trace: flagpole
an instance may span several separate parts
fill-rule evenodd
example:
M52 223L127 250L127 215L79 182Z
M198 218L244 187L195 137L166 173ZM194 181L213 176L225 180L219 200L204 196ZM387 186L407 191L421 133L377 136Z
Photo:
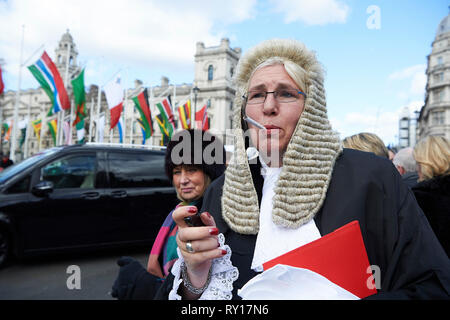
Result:
M67 49L68 47L66 63L65 78L65 84L64 82L67 91L68 91L69 85L69 71L70 59L71 43L69 43ZM69 144L71 143L72 137L72 132L73 112L73 103L71 99L70 101L70 108L69 127ZM63 116L63 121L65 121L64 117L64 113ZM63 127L63 124L60 126Z
M149 107L149 108L151 112L154 116L155 118L156 114L157 113L153 113L155 112L151 110L153 102L152 103L153 97L153 88L152 86L148 87L150 88ZM150 142L149 142L152 147L154 144L154 131L155 133L154 127L153 129L153 133L150 138ZM153 123L152 126L153 127Z
M97 106L97 116L96 129L98 125L99 124L100 114L101 96L101 87L102 86L98 85L98 89ZM99 131L100 130L104 130L104 128L98 128L96 134L96 142L100 142L98 141L99 135L97 134Z
M92 138L92 134L93 118L94 100L94 99L92 95L91 94L91 99L90 116L89 133L88 142L92 142L91 140Z
M27 118L27 122L25 134L25 139L24 143L25 145L24 147L24 151L23 155L25 160L28 156L28 142L29 132L30 120L31 110L32 96L30 92L29 104L28 107Z
M25 25L22 25L22 33L20 49L19 73L18 82L18 89L16 93L16 99L14 108L13 125L12 123L13 127L12 129L13 133L12 139L10 145L10 159L15 162L16 160L15 155L17 131L18 114L19 102L21 91L21 87L22 67L23 53L24 33Z

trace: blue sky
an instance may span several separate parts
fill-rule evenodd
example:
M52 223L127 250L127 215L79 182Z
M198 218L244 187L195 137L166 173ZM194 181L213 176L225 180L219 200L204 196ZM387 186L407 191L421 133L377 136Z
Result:
M86 67L86 84L105 84L119 69L131 88L135 79L140 79L148 86L159 84L162 76L167 76L172 84L193 83L195 43L201 40L207 46L218 45L223 37L229 38L231 47L239 47L244 51L263 40L276 37L299 39L316 52L326 71L327 104L332 125L343 137L364 131L377 133L387 144L396 142L398 116L406 105L411 111L419 109L423 104L426 79L425 74L427 59L439 23L449 12L447 1L397 0L393 1L371 0L275 0L184 1L180 0L164 1L136 0L121 1L86 0L70 1L0 0L0 30L9 30L0 34L0 56L4 61L4 80L7 90L17 90L21 26L25 26L24 60L43 44L52 58L55 46L64 32L69 29L77 45L79 62ZM37 83L25 69L22 73L22 89L37 87ZM368 22L379 22L376 29L368 29ZM380 20L372 20L378 12ZM374 6L377 11L366 11Z

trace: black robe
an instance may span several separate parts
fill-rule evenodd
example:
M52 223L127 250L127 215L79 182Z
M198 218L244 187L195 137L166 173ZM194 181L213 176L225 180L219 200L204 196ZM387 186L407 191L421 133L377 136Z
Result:
M400 174L389 160L364 152L345 148L343 153L336 160L326 198L321 209L314 217L314 221L322 236L329 233L354 220L359 221L370 264L379 266L381 281L381 287L376 294L367 298L372 299L450 299L450 261L432 230L426 218L417 203L412 192L402 180ZM202 211L207 211L213 216L220 231L225 237L225 243L229 245L232 251L231 260L233 264L239 271L239 277L234 283L233 298L238 300L237 290L258 273L250 270L257 236L239 234L231 230L222 218L221 207L221 199L224 175L212 183L205 194ZM260 202L263 182L258 165L252 165L251 170L254 184ZM169 275L156 296L157 299L167 299L173 284L173 275Z

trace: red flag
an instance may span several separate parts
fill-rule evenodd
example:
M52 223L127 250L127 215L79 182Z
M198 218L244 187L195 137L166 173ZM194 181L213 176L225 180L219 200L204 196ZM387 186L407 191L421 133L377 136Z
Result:
M196 112L195 117L196 126L197 128L201 128L202 131L206 131L209 130L209 119L207 115L207 105L205 105L200 111Z
M2 77L2 70L0 65L0 96L4 91L4 85Z

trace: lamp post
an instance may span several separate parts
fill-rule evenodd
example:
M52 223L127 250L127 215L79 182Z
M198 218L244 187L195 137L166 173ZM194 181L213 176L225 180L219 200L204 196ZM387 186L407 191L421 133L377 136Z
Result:
M197 96L200 90L196 85L192 90L193 90L194 96L194 129L195 127L196 119L197 103Z

